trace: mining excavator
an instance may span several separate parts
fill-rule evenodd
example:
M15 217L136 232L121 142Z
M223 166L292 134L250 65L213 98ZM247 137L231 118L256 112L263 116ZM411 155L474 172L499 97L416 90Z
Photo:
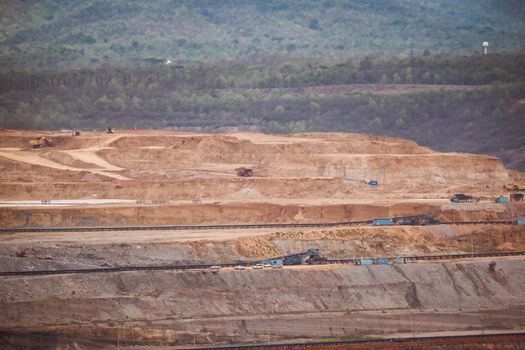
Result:
M47 146L48 147L52 146L52 141L48 138L45 136L41 136L40 138L31 140L29 141L29 145L33 148L39 148L43 146Z
M505 190L512 191L525 191L525 184L507 184L503 186Z

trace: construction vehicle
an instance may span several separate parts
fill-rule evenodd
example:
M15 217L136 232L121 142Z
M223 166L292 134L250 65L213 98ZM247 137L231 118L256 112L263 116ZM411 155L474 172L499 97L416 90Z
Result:
M29 145L33 148L39 148L43 146L47 146L48 147L52 146L52 141L48 138L45 136L41 136L40 138L31 140L29 141Z
M503 186L505 190L512 191L525 191L525 184L507 184Z
M49 256L41 256L37 254L37 250L31 247L29 248L25 248L15 252L15 256L18 257L24 257L28 256L26 254L30 252L31 252L34 258L48 260L53 260L53 258Z
M502 196L495 198L495 203L507 203L509 202L509 198Z
M241 177L249 177L253 176L253 170L248 168L241 167L234 170L238 171L237 172L237 175Z
M80 136L80 131L78 130L73 130L72 132L72 136Z
M416 226L429 225L440 223L438 219L434 218L433 213L430 212L425 214L421 215L402 217L392 219L394 225L414 225Z
M301 253L290 255L283 257L283 265L298 265L302 264L306 262L306 263L310 264L316 261L321 260L320 253L320 248L309 248L308 251Z
M31 252L36 256L36 250L33 248L25 248L21 250L15 252L15 256L18 257L25 257L26 255L26 253Z
M112 134L113 132L114 134L114 131L112 127L107 127L106 129L106 133Z
M461 193L459 194L453 194L455 195L451 198L451 202L458 203L472 202L474 201L474 197Z
M524 201L524 199L525 195L521 193L513 193L511 194L510 195L510 201L514 202L523 201Z

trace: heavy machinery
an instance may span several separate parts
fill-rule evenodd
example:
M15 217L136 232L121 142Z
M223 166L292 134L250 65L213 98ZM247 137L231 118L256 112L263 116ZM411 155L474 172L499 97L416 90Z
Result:
M298 265L304 262L311 264L312 262L323 260L320 256L320 248L309 248L308 251L301 253L286 256L282 257L284 265Z
M47 146L48 147L52 146L52 142L51 139L50 139L45 136L41 136L40 138L31 140L29 141L29 145L33 148L39 148L43 146Z
M30 248L25 248L21 250L15 252L15 256L18 257L26 257L26 253L32 252L30 253L32 253L34 257L40 258L42 258L37 255L37 251L33 248L32 247Z
M112 127L107 127L106 129L106 133L112 134L113 132L114 134L114 131Z
M451 198L451 202L458 203L472 202L474 201L474 197L472 196L466 195L462 193L458 194L453 194L455 195Z
M507 184L503 186L505 190L512 191L525 191L525 184Z
M495 203L507 203L509 202L509 198L502 196L495 198Z
M248 168L241 167L234 170L238 171L237 172L237 175L241 177L249 177L253 176L253 170Z
M18 257L26 257L26 254L30 252L31 254L32 252L33 257L38 259L53 260L53 258L49 256L41 256L37 254L37 250L35 248L31 247L27 248L25 248L15 252L15 256Z
M433 213L430 212L425 214L421 215L402 217L392 219L394 225L414 225L419 226L426 225L430 225L439 223L439 219L438 221L435 217L434 219Z
M522 193L513 193L511 194L510 195L510 201L514 202L523 201L524 201L524 197L525 195Z

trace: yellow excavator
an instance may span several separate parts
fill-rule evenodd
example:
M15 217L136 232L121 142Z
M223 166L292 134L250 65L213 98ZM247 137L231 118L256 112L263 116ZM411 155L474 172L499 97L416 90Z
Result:
M505 190L512 191L525 191L525 184L507 184L503 186Z
M29 145L33 148L39 148L43 146L47 146L48 147L52 146L52 141L48 138L45 136L41 136L40 138L31 140L29 141Z

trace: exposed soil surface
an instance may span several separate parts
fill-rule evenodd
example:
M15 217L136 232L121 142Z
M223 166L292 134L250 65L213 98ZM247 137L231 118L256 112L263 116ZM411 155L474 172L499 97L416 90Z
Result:
M197 224L231 222L286 222L346 220L422 212L432 210L447 217L479 217L510 218L519 214L522 208L509 205L490 205L496 196L507 194L502 185L521 180L522 174L506 170L497 157L452 153L438 153L407 140L358 134L328 134L270 135L250 133L220 134L192 134L161 131L134 131L106 134L88 132L76 137L64 134L11 131L3 131L0 140L0 200L114 199L161 200L168 205L152 207L140 204L130 207L50 209L21 208L1 210L2 226L78 226L108 224ZM467 193L486 201L465 205L450 205L449 198L453 193ZM42 134L52 139L53 146L40 149L29 149L28 141ZM252 168L255 174L250 178L238 177L235 169L242 166ZM370 186L365 182L377 180L380 186Z
M191 343L194 337L198 343L233 341L261 341L308 337L340 337L354 335L464 330L496 327L508 329L525 327L525 307L524 303L525 277L517 272L525 268L523 260L498 260L495 271L490 270L487 262L397 265L398 266L287 268L280 270L222 271L216 274L205 271L177 272L136 272L112 274L94 274L39 277L9 277L0 286L0 306L4 312L0 325L1 329L36 330L95 338L101 341L115 340L117 329L125 339L139 343L148 342Z
M127 130L110 134L86 132L76 137L63 133L0 131L0 227L72 227L145 225L339 222L431 213L441 221L515 220L525 216L525 203L494 203L495 196L510 194L502 188L506 183L522 183L525 174L508 171L496 157L454 153L438 153L406 140L357 134L328 134L268 135L252 133L216 134L196 134L161 131ZM302 266L273 270L167 271L0 278L0 348L19 338L28 339L27 348L43 341L50 348L70 347L113 348L116 341L127 346L203 344L238 342L261 342L312 338L319 339L411 333L525 329L525 260L517 257L384 266ZM297 230L136 231L4 234L0 236L0 266L2 271L79 268L134 265L213 263L261 259L301 252L316 246L326 258L376 257L525 250L525 225L349 227ZM54 146L31 150L27 141L44 134L52 140ZM450 203L450 197L457 192L477 197L473 203ZM239 166L253 169L253 177L236 176ZM23 258L14 254L24 248L35 248ZM367 185L371 179L379 182L378 186Z
M500 225L469 226L444 225L427 227L372 227L298 231L294 230L272 231L262 230L162 231L128 232L30 233L5 235L0 242L0 263L5 270L60 269L71 267L81 268L115 266L206 263L214 263L256 260L303 252L312 247L320 248L323 256L331 259L391 256L434 255L449 253L459 253L525 250L525 231L518 226ZM35 248L36 254L29 253L23 258L14 258L16 252L26 248Z
M41 166L34 171L53 175L55 184L72 182L66 171L89 172L103 176L96 182L110 181L115 183L113 191L103 192L107 197L114 198L121 196L139 181L146 181L147 186L160 181L170 183L172 199L177 199L176 191L186 185L185 181L203 181L193 191L193 199L206 198L227 198L237 193L239 182L245 188L251 188L263 198L289 198L277 190L269 191L270 187L288 188L291 193L297 185L300 192L314 192L308 197L335 198L402 197L407 194L412 197L424 193L445 198L453 191L468 190L481 194L500 194L502 185L510 181L510 175L497 158L475 155L433 152L412 142L399 139L358 134L310 134L289 136L239 133L228 135L211 134L205 135L162 132L155 133L124 131L118 134L87 133L77 137L55 134L48 135L53 141L54 146L40 149L29 149L28 140L39 135L34 132L4 132L0 141L1 165L10 178L1 178L4 188L20 182L26 185L40 183L27 177L24 165ZM254 178L238 178L235 169L240 166L254 168ZM142 199L156 199L166 191L159 188L143 194ZM45 188L41 193L54 198L70 198L71 194L51 193ZM28 198L27 193L1 195L4 198ZM381 186L375 188L365 185L365 180L378 180ZM221 188L211 194L207 188L219 184ZM97 192L97 183L91 183L89 189ZM127 179L136 180L125 187ZM328 196L325 192L326 185L329 189Z

